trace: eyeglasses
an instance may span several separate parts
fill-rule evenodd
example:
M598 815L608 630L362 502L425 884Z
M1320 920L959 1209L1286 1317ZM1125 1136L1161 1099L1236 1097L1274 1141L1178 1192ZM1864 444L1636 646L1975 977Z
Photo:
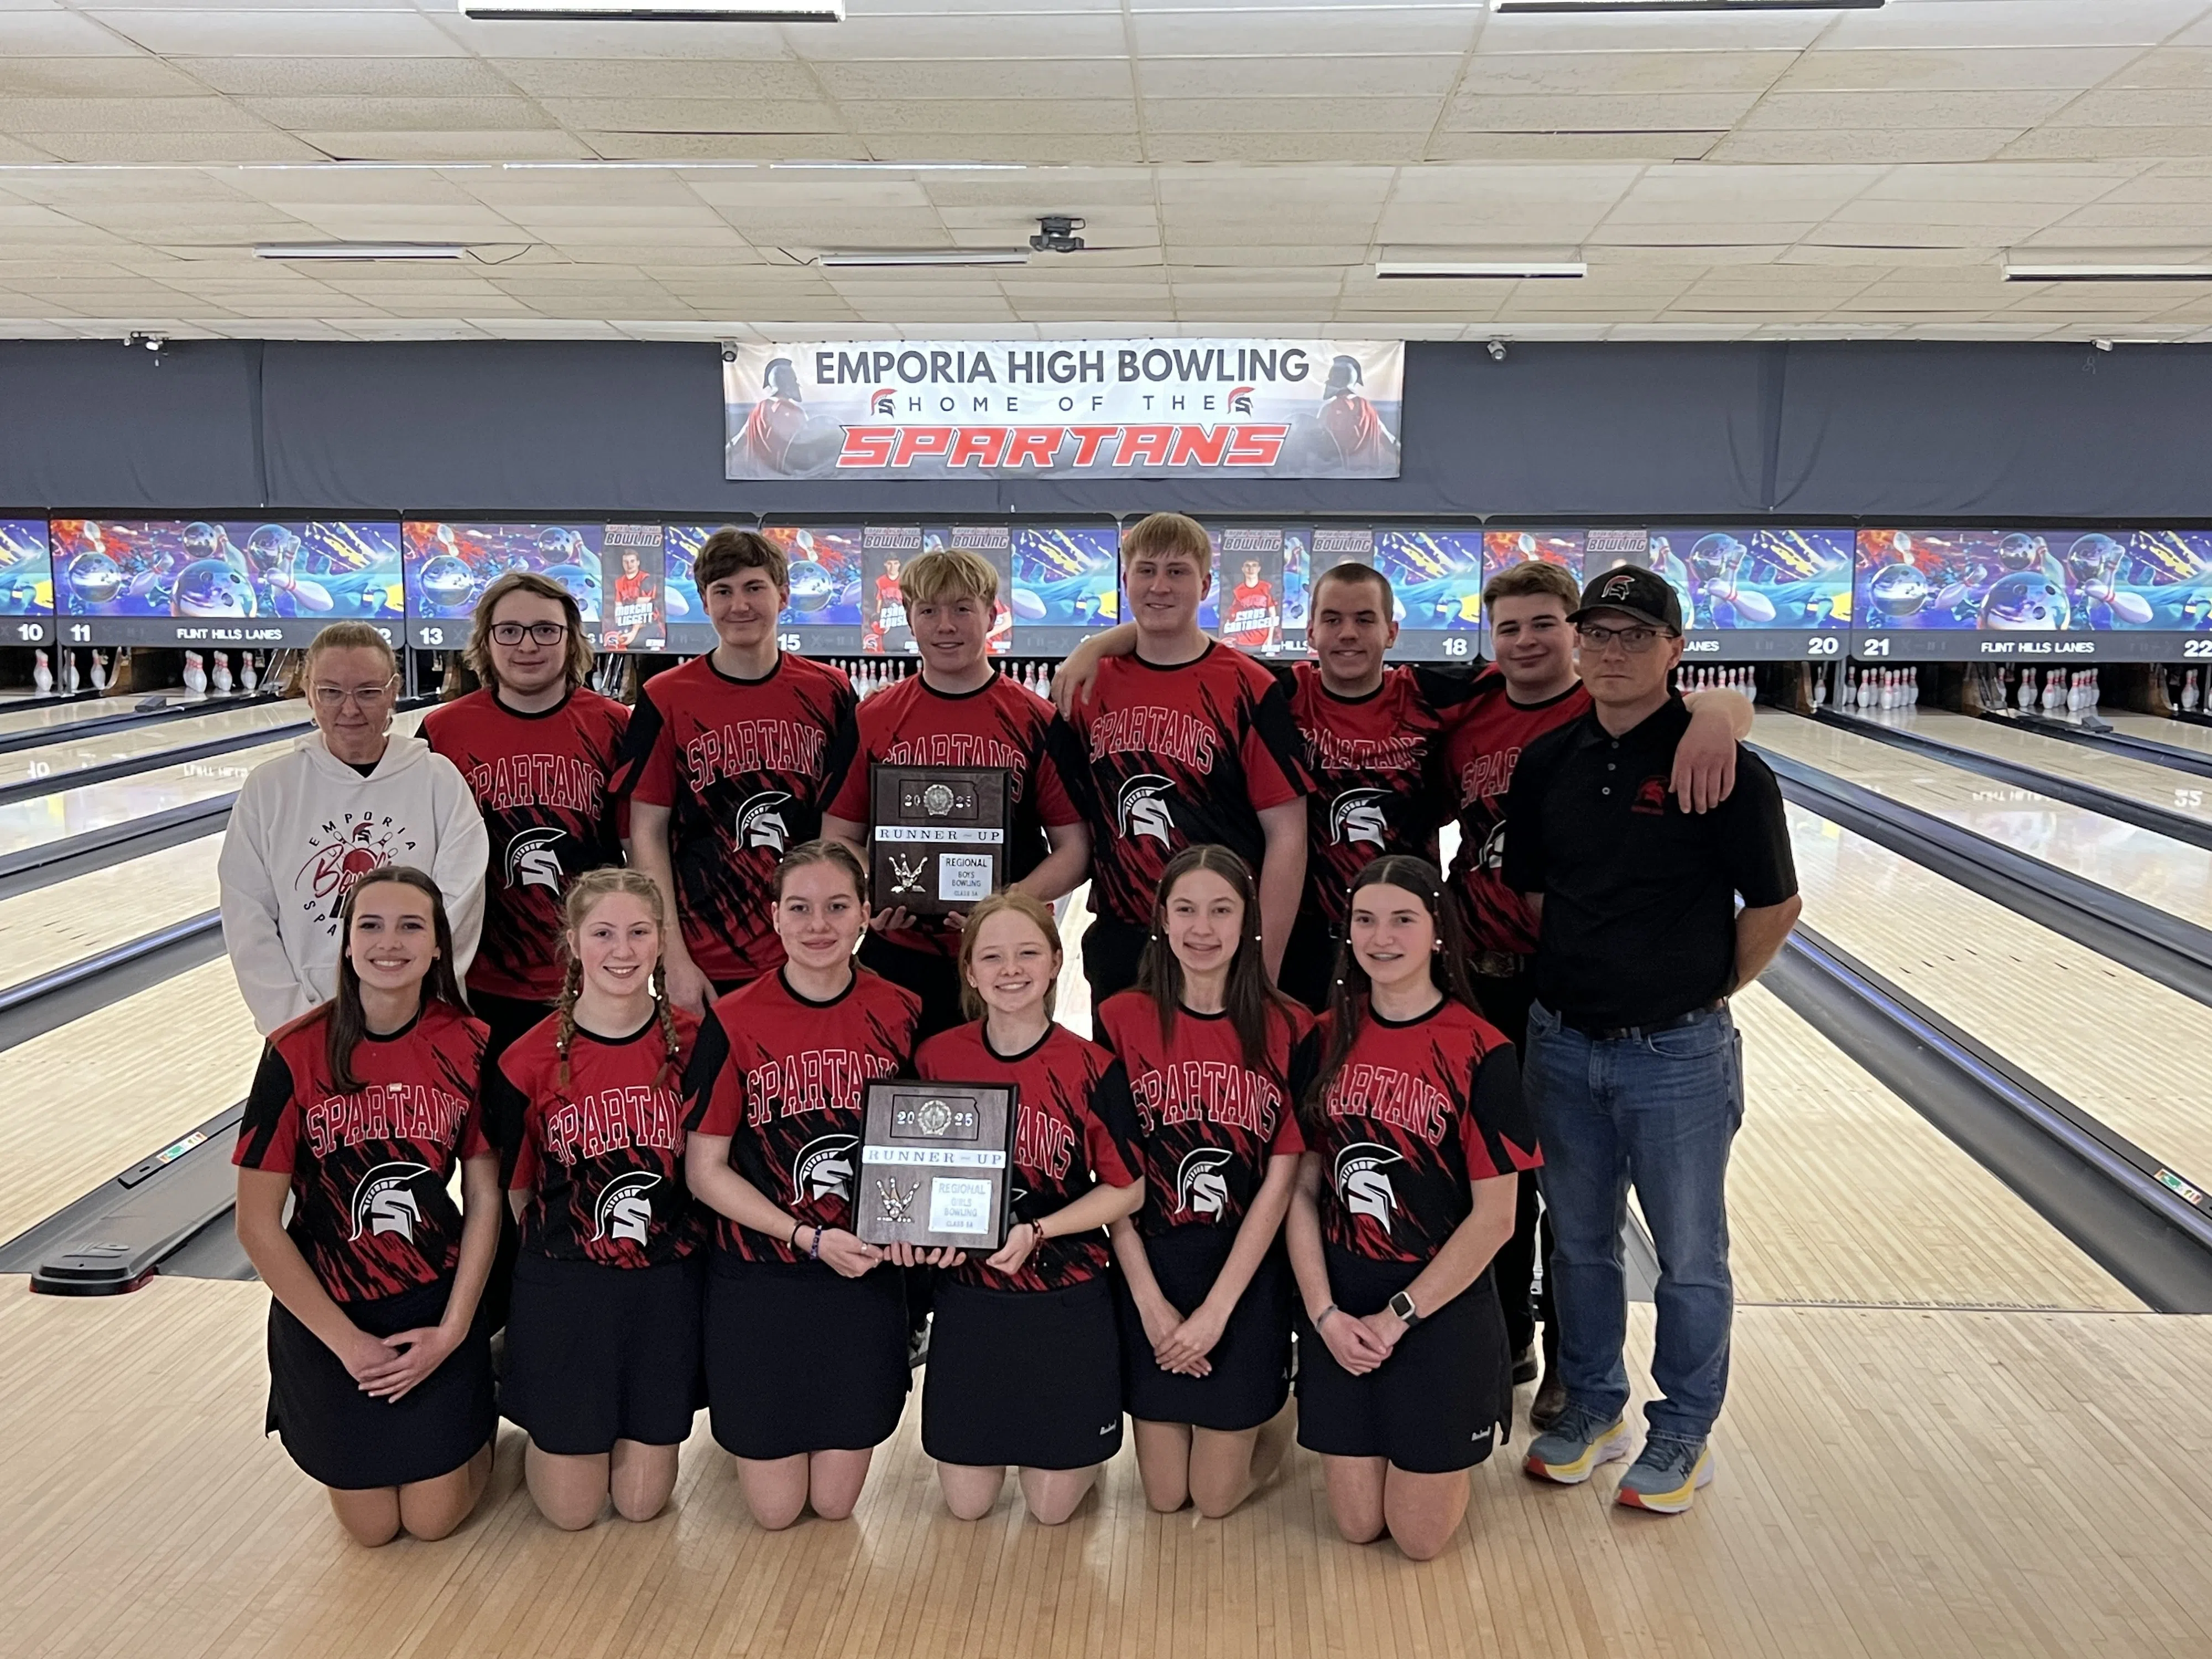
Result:
M1582 625L1577 630L1578 642L1583 648L1592 653L1601 653L1609 647L1617 645L1627 653L1639 655L1650 652L1661 636L1661 630L1649 626L1638 626L1623 629L1614 629Z
M351 689L320 684L311 688L309 694L317 708L334 714L349 701L365 708L383 702L398 684L399 676L396 673L385 682L375 685Z
M489 630L491 639L499 645L511 647L521 644L526 635L537 644L550 647L560 645L570 631L565 623L542 622L526 625L517 623L495 623Z

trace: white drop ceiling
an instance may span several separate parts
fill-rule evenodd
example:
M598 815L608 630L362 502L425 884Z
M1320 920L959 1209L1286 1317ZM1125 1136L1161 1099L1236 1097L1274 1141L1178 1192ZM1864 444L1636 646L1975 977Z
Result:
M1485 3L1252 3L1239 0L854 0L841 26L468 22L445 0L0 0L0 337L196 335L311 338L869 337L906 326L967 336L1293 331L1437 338L2091 337L2212 341L2212 283L2006 284L2003 257L2212 264L2212 0L1893 0L1881 11L1628 16L1494 15ZM826 249L1017 246L1053 212L1082 216L1093 251L1010 268L823 270L810 257ZM1377 281L1382 258L1586 259L1581 282ZM465 242L460 263L285 264L252 258L256 242Z

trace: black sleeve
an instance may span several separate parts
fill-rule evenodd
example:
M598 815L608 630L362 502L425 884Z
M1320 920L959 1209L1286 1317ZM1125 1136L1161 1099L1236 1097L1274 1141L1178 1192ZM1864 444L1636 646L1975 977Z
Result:
M1319 1073L1323 1056L1323 1048L1320 1027L1315 1026L1294 1044L1290 1054L1287 1084L1291 1110L1295 1113L1310 1091Z
M1419 694L1431 708L1440 710L1455 708L1474 697L1483 676L1492 671L1469 664L1449 665L1417 663L1409 664Z
M1268 686L1255 703L1252 718L1254 728L1299 797L1310 794L1315 787L1307 761L1307 744L1297 725L1287 692L1280 680Z
M1782 903L1799 891L1785 810L1775 776L1763 761L1740 747L1735 788L1719 811L1721 842L1731 883L1747 908L1763 908Z
M289 1066L273 1045L266 1042L252 1085L240 1124L236 1163L242 1167L259 1169L263 1165L284 1112L294 1098L295 1083Z
M683 1081L683 1090L687 1103L685 1123L687 1133L696 1133L708 1108L714 1086L729 1056L729 1040L715 1013L711 1008L700 1021Z
M848 690L838 697L838 707L823 759L822 778L816 799L817 821L835 799L836 792L859 754L860 742L857 723L857 697Z
M664 718L653 700L648 689L641 686L618 750L614 770L606 785L606 798L611 804L632 791L664 728Z
M1547 890L1547 875L1543 854L1547 838L1542 832L1543 805L1553 776L1546 746L1539 744L1522 752L1507 793L1504 818L1506 828L1500 873L1506 886L1524 894L1540 894Z
M1092 1086L1088 1102L1091 1115L1109 1139L1125 1169L1140 1181L1145 1165L1142 1150L1142 1134L1125 1067L1118 1058L1101 1074ZM1094 1152L1093 1174L1097 1173Z
M1073 805L1089 823L1095 836L1103 836L1107 832L1083 738L1062 715L1055 712L1048 728L1046 741L1047 751L1057 764Z
M529 1103L526 1095L510 1079L498 1060L489 1060L484 1067L481 1092L483 1123L487 1136L500 1153L503 1178L512 1173L520 1146Z
M1488 1050L1477 1060L1470 1077L1468 1112L1462 1133L1470 1178L1479 1180L1531 1170L1541 1163L1533 1120L1526 1103L1514 1048L1509 1042Z

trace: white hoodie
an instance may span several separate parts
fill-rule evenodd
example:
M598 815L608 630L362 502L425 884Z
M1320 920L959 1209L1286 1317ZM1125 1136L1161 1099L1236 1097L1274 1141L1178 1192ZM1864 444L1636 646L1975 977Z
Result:
M347 893L366 871L386 863L411 866L429 873L441 890L453 935L455 977L465 980L481 932L489 842L473 795L456 768L418 737L394 732L373 773L366 778L330 753L319 732L249 773L230 816L218 865L222 933L235 977L258 1029L264 1035L333 994L339 955L338 915Z

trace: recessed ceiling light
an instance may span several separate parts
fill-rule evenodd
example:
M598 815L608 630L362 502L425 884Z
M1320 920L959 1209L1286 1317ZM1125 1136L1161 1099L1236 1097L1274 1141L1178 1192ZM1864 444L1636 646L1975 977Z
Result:
M943 250L853 250L821 252L815 257L816 264L825 268L998 266L1026 264L1030 257L1028 249L1001 249Z
M1724 12L1826 10L1881 9L1887 0L1492 0L1494 9L1500 13L1601 13Z
M845 0L459 0L462 15L478 21L636 21L739 22L842 21Z
M254 256L263 259L289 260L408 261L457 260L465 258L468 249L460 245L350 242L272 244L256 245Z
M1376 277L1387 279L1577 279L1588 276L1587 262L1572 261L1403 259L1382 259L1374 267Z
M2153 264L2136 262L2096 263L2081 262L2034 264L2007 262L2002 276L2007 282L2097 282L2118 283L2179 282L2212 282L2212 264Z

